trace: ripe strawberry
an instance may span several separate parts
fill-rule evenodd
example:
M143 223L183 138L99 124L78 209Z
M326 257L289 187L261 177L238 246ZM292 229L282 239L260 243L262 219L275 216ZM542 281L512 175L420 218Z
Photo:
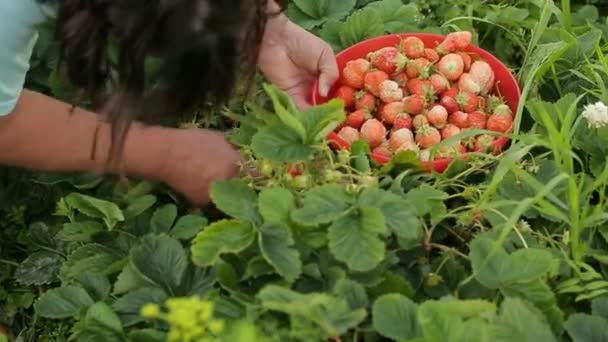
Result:
M402 102L393 102L385 105L379 110L378 115L379 119L384 122L390 125L393 125L398 115L405 113L405 104Z
M361 134L361 138L366 141L367 141L371 148L379 146L385 140L386 130L385 126L381 122L376 119L368 119L363 125L360 130Z
M442 139L447 139L460 133L461 131L459 127L453 124L449 123L441 130L441 133Z
M424 80L417 78L413 78L415 79L409 79L407 82L406 86L407 90L410 94L423 95L432 87L430 80Z
M457 102L455 98L451 96L450 96L445 95L441 97L440 104L447 110L449 114L451 114L459 110L459 107Z
M457 32L453 32L448 34L445 38L435 49L440 55L443 55L460 50L463 50L469 46L472 40L472 34L467 31L459 31Z
M371 67L371 63L365 59L359 57L359 59L348 61L345 66L342 73L342 83L356 89L362 89L364 86L364 77Z
M458 80L463 73L464 69L464 62L461 56L454 53L450 53L441 58L441 60L437 63L436 67L438 71L444 75L448 80L453 81Z
M481 90L481 94L485 95L489 93L494 86L495 78L495 74L491 67L488 63L484 61L480 60L473 62L470 68L469 73L472 79L480 86Z
M380 155L386 159L390 159L392 156L392 152L389 146L388 142L385 141L385 142L373 149L372 152L373 154Z
M441 141L441 136L438 130L434 127L428 125L424 125L416 130L415 141L421 148L426 149L430 148L437 144Z
M420 38L416 37L408 37L401 41L400 47L407 57L411 59L419 58L423 56L425 47L424 42Z
M389 103L398 101L402 101L404 95L402 90L397 82L390 80L386 80L381 83L379 96L381 100L385 103Z
M434 126L438 128L443 128L446 124L448 117L448 113L444 106L436 105L430 108L426 114L429 123Z
M350 144L351 144L360 139L360 134L358 130L352 127L347 126L343 128L338 132L338 136Z
M424 126L425 126L429 125L428 118L424 115L420 114L413 117L413 127L416 129L418 129Z
M389 146L392 151L396 151L403 145L409 142L414 142L414 135L412 131L405 128L403 128L392 132L389 139Z
M430 67L429 69L430 63L428 59L422 58L417 58L407 64L406 71L408 78L417 78L426 79L429 77Z
M449 122L462 129L465 128L469 128L470 126L469 118L469 114L461 111L456 111L450 115L448 119Z
M413 120L412 118L409 114L403 113L399 114L398 114L394 120L393 127L393 129L400 129L402 128L413 129Z
M483 134L476 137L473 149L476 152L481 152L483 153L488 152L492 152L494 148L495 137L491 135L485 134Z
M363 124L367 119L371 118L371 115L365 110L356 110L347 116L346 123L347 126L357 129L360 129Z
M369 54L368 57L372 65L376 68L390 75L392 75L402 70L405 66L408 60L406 56L401 53L396 47L385 47Z
M376 108L376 100L375 96L368 92L364 90L360 90L355 96L355 108L358 110L366 110L371 112L372 111Z
M287 164L286 166L286 170L293 178L302 174L302 166L297 164Z
M401 88L405 90L408 79L406 72L400 72L393 76L393 80L398 83Z
M481 88L469 73L463 73L459 80L458 81L458 87L463 91L465 91L474 94L478 94L481 92Z
M444 96L456 97L460 91L459 87L455 85L451 87L442 94Z
M500 110L495 110L493 114L489 116L486 124L486 128L491 131L500 132L507 132L511 129L513 122L513 117L511 114L509 108L508 112Z
M438 53L434 50L430 48L425 48L424 51L423 57L430 61L431 63L435 63L439 61L440 59L440 57Z
M469 119L470 128L477 129L485 129L487 120L487 116L484 112L475 110L469 113L468 117Z
M403 98L404 108L404 109L406 113L414 115L419 114L424 110L425 100L421 95L410 95Z
M355 89L351 87L346 85L342 85L337 89L336 93L336 97L342 99L344 102L345 107L348 108L353 106L355 102L355 95L356 91Z
M461 91L455 98L461 110L465 112L469 113L477 109L478 103L479 103L477 95L463 91Z
M430 76L429 80L435 92L435 94L440 95L445 92L449 87L450 89L450 83L443 75L439 74L434 74Z
M464 70L465 72L469 71L472 63L472 58L470 54L465 52L456 52L463 58L464 66Z
M365 89L375 96L380 96L380 91L381 85L385 80L389 80L389 75L385 72L381 70L371 70L365 74L364 79L364 85Z

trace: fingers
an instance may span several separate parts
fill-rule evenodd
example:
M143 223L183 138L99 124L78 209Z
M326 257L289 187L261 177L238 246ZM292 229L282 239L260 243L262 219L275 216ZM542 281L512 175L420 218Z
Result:
M324 47L321 51L318 62L318 69L320 73L319 80L319 94L324 97L328 96L330 90L339 77L339 71L336 60L335 56L331 48L328 44L324 44Z

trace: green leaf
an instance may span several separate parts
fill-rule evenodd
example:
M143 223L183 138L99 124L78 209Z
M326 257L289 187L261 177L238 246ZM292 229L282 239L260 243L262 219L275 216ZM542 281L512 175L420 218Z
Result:
M293 0L293 4L295 4L301 11L307 15L312 17L317 18L323 17L326 12L328 8L328 1L326 0L313 1L307 0Z
M34 304L34 306L36 313L45 318L56 319L64 319L76 316L95 303L82 287L70 285L49 290L42 294Z
M244 273L241 279L246 280L261 277L259 276L274 274L275 270L273 266L268 263L263 257L259 256L255 256L247 262L247 265Z
M537 279L549 272L555 262L555 258L548 250L536 248L528 248L524 249L520 249L509 255L507 262L507 268L501 276L501 283L506 284L516 282L525 282Z
M214 264L218 261L221 254L228 253L237 253L248 247L253 241L255 237L255 231L252 225L248 222L236 220L221 220L210 225L197 235L194 239L191 248L193 262L199 266L210 266Z
M124 341L123 329L119 318L105 302L97 302L88 309L83 321L84 326L79 337L79 341L95 341L120 342Z
M156 203L157 199L154 195L147 194L137 198L131 203L128 206L124 211L124 216L127 218L134 218L140 215L144 212L150 208Z
M570 316L566 322L566 329L573 342L608 342L608 320L602 317L579 313L575 313Z
M275 112L280 119L292 132L297 134L302 141L306 141L307 134L304 126L296 117L297 110L291 99L286 93L275 86L264 82L263 88L271 99Z
M353 280L347 279L339 279L335 285L333 291L339 298L345 299L351 309L355 310L356 309L366 308L368 304L368 297L365 288L359 283Z
M299 252L293 247L294 241L289 227L282 224L267 224L259 228L259 245L261 253L268 263L272 265L278 273L289 282L293 282L298 278L302 271L302 265Z
M293 212L292 217L294 221L303 226L315 226L329 223L339 218L345 214L347 210L351 207L353 200L348 194L343 186L336 184L330 184L315 187L307 192L303 200L303 206Z
M596 298L591 301L592 313L593 315L598 316L604 317L604 318L608 319L608 295Z
M306 131L307 136L305 141L310 144L323 141L331 131L332 131L342 122L346 119L343 101L334 99L323 104L311 107L302 113L300 119L302 121Z
M150 286L151 285L134 267L131 263L127 263L121 272L118 276L116 281L114 284L114 288L112 292L113 295L119 295L140 287Z
M70 279L78 278L79 275L87 271L100 273L105 275L111 273L115 265L124 258L114 250L101 244L93 243L83 245L83 246L73 251L62 266L61 272L63 278Z
M169 233L171 237L182 240L190 240L206 227L208 225L208 221L205 217L196 215L186 215L179 218Z
M33 285L38 286L52 283L56 280L61 266L64 260L61 256L55 253L44 250L30 254L16 269L14 275L15 280L22 285L31 286Z
M373 326L382 336L399 341L403 341L415 338L422 335L421 330L417 318L417 306L411 299L399 294L387 294L378 298L374 303L372 309Z
M87 195L76 193L72 193L65 197L65 201L70 208L77 210L83 214L93 218L102 219L109 230L112 230L118 222L122 222L125 219L122 212L118 206L111 202L95 198Z
M306 160L311 156L314 150L310 145L304 143L298 136L293 134L283 125L272 124L259 130L253 137L251 147L254 152L258 157L278 162L294 162Z
M257 209L257 196L254 190L249 187L245 182L239 179L215 182L212 186L211 193L211 197L215 205L226 214L234 218L256 223L260 222L259 215Z
M166 235L152 236L154 235L148 235L141 238L139 245L132 248L130 254L130 261L136 271L148 282L168 290L175 289L178 287L188 264L188 259L186 253L180 242Z
M384 259L385 249L385 245L378 235L383 233L386 229L386 224L383 215L378 209L370 207L360 208L358 213L352 213L339 219L329 227L328 237L330 250L337 259L346 263L351 270L365 272L373 269Z
M405 278L397 274L390 272L385 272L382 281L378 284L374 286L369 289L370 293L374 296L380 296L384 294L401 294L407 297L412 298L414 295L415 291L413 287L409 281Z
M421 217L429 214L436 215L446 212L444 201L448 199L448 194L427 184L424 184L419 187L411 190L405 195L406 199L409 203L408 207L412 209L417 217Z
M376 10L381 17L384 24L384 31L390 33L415 32L419 30L419 22L423 19L415 3L403 4L402 0L384 0L382 1L372 3L366 7Z
M358 10L348 17L344 24L340 33L340 40L343 47L351 46L369 38L384 35L384 24L381 15L375 9L369 8L364 9Z
M79 222L69 222L64 224L61 230L57 233L56 238L63 241L72 242L90 242L95 234L100 232L104 230L103 226L101 223L93 221L81 221Z
M177 207L173 204L166 204L166 205L156 210L153 215L150 222L151 226L151 231L157 234L168 233L173 225L174 222L177 216Z
M167 339L167 334L162 331L151 329L141 329L137 330L133 330L129 332L128 337L128 342L165 342Z
M151 287L143 287L130 292L119 298L113 303L112 307L119 315L123 325L127 327L131 326L144 321L144 318L140 316L140 310L143 305L150 303L161 305L167 299L167 295L162 289Z
M310 30L321 25L326 22L327 18L322 17L318 18L312 17L306 14L293 3L289 3L287 10L287 14L290 19L306 30Z
M259 195L259 202L258 204L260 213L266 223L277 223L289 225L291 212L295 207L295 199L292 193L288 189L277 187L266 188L261 191Z
M409 207L409 202L403 198L393 193L376 188L368 188L361 193L358 202L361 206L375 207L381 211L385 218L387 226L394 234L400 238L411 240L416 240L421 238L422 234L422 224L413 211Z
M216 280L216 273L211 269L198 267L190 263L188 268L184 275L184 278L178 291L175 292L174 295L185 296L195 296L205 297L212 290Z
M94 301L100 301L105 300L110 293L111 285L107 277L101 274L87 271L78 276L77 280L87 292L91 297Z
M556 341L555 337L552 333L543 315L536 308L520 299L516 298L506 298L503 302L500 310L500 314L496 323L493 328L493 335L494 341L502 341L506 342L510 341L535 342L552 342Z

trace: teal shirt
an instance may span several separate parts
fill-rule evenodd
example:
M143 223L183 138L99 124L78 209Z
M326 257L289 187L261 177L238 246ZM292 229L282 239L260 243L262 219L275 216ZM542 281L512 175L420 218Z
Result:
M37 25L45 21L48 17L53 15L53 6L44 4L42 2L49 3L49 1L23 0L0 0L0 115L7 115L13 110L23 89L26 75L29 69L32 52L38 38Z

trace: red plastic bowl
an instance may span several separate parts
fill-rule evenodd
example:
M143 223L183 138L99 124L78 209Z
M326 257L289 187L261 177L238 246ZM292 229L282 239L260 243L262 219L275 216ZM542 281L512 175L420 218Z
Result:
M344 50L337 54L337 63L340 71L342 71L348 61L360 58L365 58L371 52L387 46L397 46L402 39L412 36L420 38L424 43L426 47L433 48L443 41L445 36L427 33L405 33L401 34L393 34L372 38L354 45ZM465 51L480 57L490 64L495 73L496 84L495 85L495 92L503 96L507 104L515 114L519 104L521 91L518 82L507 66L503 64L500 60L485 50L471 44ZM313 105L321 104L334 97L335 92L340 85L340 81L336 82L330 92L328 97L322 97L318 92L318 81L314 83L311 101ZM452 160L451 158L437 158L430 162L424 163L427 170L433 169L438 172L443 172L449 165ZM335 148L348 148L349 144L341 139L335 133L331 133L329 138ZM501 137L495 141L495 154L499 153L510 140L505 137ZM384 157L377 155L371 155L376 162L383 164L389 161Z

